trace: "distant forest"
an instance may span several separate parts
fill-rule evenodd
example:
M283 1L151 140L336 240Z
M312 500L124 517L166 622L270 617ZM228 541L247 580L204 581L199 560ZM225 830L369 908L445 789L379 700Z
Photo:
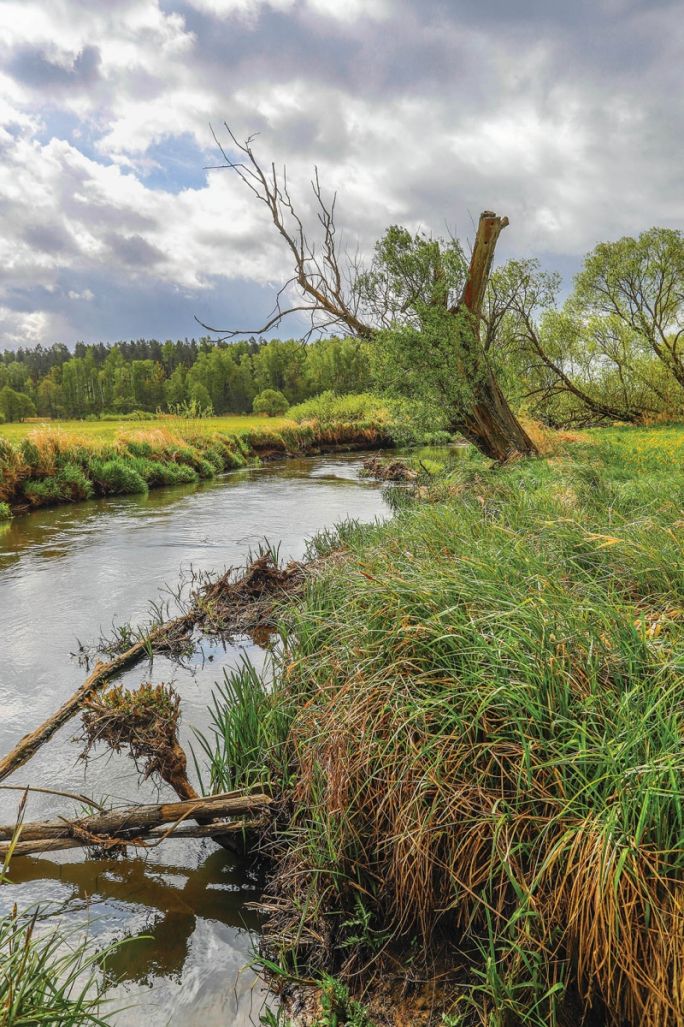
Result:
M13 421L33 416L56 418L82 418L106 413L125 414L137 411L172 411L189 404L220 414L251 412L254 398L268 388L282 393L291 405L327 390L345 393L364 391L370 384L369 344L354 338L330 338L307 344L295 340L243 341L229 344L202 338L162 342L144 339L106 344L77 343L72 352L64 344L0 352L0 420Z

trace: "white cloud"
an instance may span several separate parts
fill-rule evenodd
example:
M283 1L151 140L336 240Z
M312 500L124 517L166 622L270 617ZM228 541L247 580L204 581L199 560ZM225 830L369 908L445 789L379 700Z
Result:
M498 208L512 219L501 250L576 258L598 240L660 223L684 226L680 192L684 107L673 57L684 31L663 6L608 0L598 7L538 13L538 5L522 3L491 14L467 0L449 5L391 0L164 0L49 0L5 0L0 5L0 182L3 339L80 332L78 317L103 300L102 289L161 288L219 300L234 281L259 285L278 282L288 271L287 253L258 203L229 171L210 171L203 183L201 165L216 162L208 126L228 117L240 136L257 130L256 148L265 161L287 162L290 182L305 217L313 218L309 180L314 162L326 187L338 190L340 219L349 243L367 248L390 221L467 234L480 208ZM174 169L174 147L188 151ZM140 326L140 333L154 333L152 321Z

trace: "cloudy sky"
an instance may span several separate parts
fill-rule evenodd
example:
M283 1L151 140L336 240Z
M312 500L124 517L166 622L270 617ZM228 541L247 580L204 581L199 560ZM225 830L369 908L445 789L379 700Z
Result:
M262 210L232 172L203 170L218 161L209 126L228 120L240 137L259 132L255 145L262 159L284 162L304 212L309 208L307 185L314 162L327 186L338 191L339 216L347 241L365 248L392 222L472 237L473 220L485 206L510 216L511 226L502 237L500 255L534 255L569 278L594 243L657 224L684 228L684 92L680 84L684 50L684 10L681 0L143 0L0 0L0 347L200 334L192 316L223 325L257 323L271 306L272 286L288 274L287 256Z

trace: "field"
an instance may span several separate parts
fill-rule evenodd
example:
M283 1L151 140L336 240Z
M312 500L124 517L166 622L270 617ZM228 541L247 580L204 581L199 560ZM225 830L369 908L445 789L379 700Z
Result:
M53 421L37 420L0 425L0 436L18 442L36 429L46 429L97 441L112 441L121 431L149 431L161 428L175 432L182 436L222 432L235 434L262 429L277 431L294 423L287 418L250 415L236 415L198 419L190 419L168 415L153 419L135 420L100 420L96 421L76 420Z
M304 600L283 610L287 642L274 683L266 688L243 670L218 701L212 765L215 783L232 788L264 780L286 799L274 841L279 854L266 899L272 915L265 935L282 966L299 976L339 975L339 998L378 971L384 982L439 979L444 1024L499 1026L584 1023L637 1027L679 1027L684 1021L684 844L684 427L597 429L571 441L548 440L547 456L494 469L471 450L421 478L413 493L395 489L396 518L381 526L344 525L314 542L312 555L337 554L327 569L313 577ZM386 988L377 1007L389 1023Z

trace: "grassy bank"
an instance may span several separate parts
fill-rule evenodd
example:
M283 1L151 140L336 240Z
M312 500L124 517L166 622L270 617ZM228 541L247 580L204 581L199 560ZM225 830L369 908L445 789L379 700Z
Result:
M361 992L377 969L385 981L377 1022L396 1023L388 983L397 978L409 992L438 974L430 1009L415 1010L410 1023L512 1025L586 1022L644 1027L673 1027L684 1022L684 755L681 742L684 725L684 429L668 428L599 430L542 458L491 471L474 453L418 488L415 498L397 490L397 516L383 527L346 526L317 543L319 553L341 545L344 555L311 581L304 600L284 612L286 644L271 691L245 671L217 704L214 779L226 786L267 778L283 798L276 835L267 934L272 955L290 972L306 977L330 971Z
M189 429L168 428L120 429L109 439L38 427L16 444L0 437L0 520L15 512L107 495L143 493L149 489L166 485L191 483L263 459L343 449L366 448L391 445L393 441L387 426L380 423L342 422L323 425L316 421L287 422L277 427L243 428L239 434L210 429L206 422L193 422Z
M115 494L140 493L164 485L190 483L263 459L338 450L381 447L448 440L445 432L434 432L423 410L411 404L388 404L372 395L337 396L329 392L291 409L289 418L229 417L198 419L164 417L141 420L57 422L49 425L7 425L0 427L0 521L15 511Z

